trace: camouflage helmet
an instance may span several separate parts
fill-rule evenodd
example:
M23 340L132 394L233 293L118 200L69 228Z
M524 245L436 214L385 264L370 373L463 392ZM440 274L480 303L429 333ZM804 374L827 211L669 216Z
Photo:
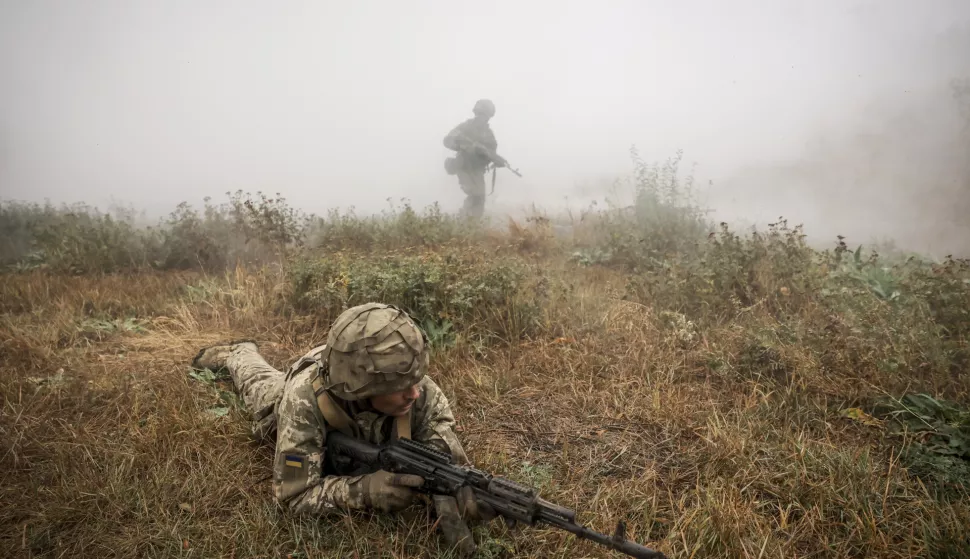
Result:
M481 99L476 102L473 108L473 113L477 115L482 114L488 117L494 117L496 110L495 106L493 102L487 99Z
M429 361L428 344L425 334L406 313L394 306L376 303L368 303L350 308L340 314L329 331L326 346L321 358L325 370L324 387L334 396L344 400L361 400L406 389L420 381L426 373Z

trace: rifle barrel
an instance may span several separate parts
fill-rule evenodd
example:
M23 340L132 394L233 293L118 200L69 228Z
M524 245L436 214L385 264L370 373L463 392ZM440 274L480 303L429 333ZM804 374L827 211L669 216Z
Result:
M545 522L570 532L580 538L592 541L638 559L667 559L663 553L641 545L630 540L625 539L624 535L625 529L621 522L618 526L617 533L611 537L574 522L565 521L552 515L552 518L541 518Z

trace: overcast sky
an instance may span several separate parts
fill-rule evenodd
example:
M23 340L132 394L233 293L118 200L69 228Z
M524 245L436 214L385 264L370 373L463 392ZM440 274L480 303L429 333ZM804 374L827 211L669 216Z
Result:
M474 101L485 96L498 105L493 124L501 153L523 172L523 179L502 173L493 203L557 206L565 196L581 201L601 195L613 178L631 172L629 149L635 143L645 160L663 160L681 148L699 183L714 181L706 200L725 216L765 221L781 214L826 234L896 235L936 250L950 250L958 237L970 238L966 215L952 210L966 193L968 145L948 84L953 77L970 77L970 1L966 0L678 0L529 1L449 2L439 0L316 2L89 0L82 1L0 0L0 198L89 202L104 206L112 199L162 213L184 199L198 205L205 195L222 201L227 190L279 192L309 212L353 205L364 211L384 208L386 198L408 197L420 206L439 199L448 211L460 206L462 193L441 166L448 153L440 142L451 127L470 116Z

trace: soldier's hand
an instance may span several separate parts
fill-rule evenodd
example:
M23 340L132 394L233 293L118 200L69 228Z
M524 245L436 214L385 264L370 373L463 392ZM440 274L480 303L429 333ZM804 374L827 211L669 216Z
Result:
M458 492L456 497L458 508L462 518L467 522L474 522L481 521L487 523L494 519L497 515L493 508L489 505L476 499L473 491L470 486L463 486Z
M396 512L404 509L411 505L417 495L414 489L419 487L424 483L424 479L420 476L408 474L395 474L382 470L366 475L362 480L365 502L368 507L385 512Z
M432 498L438 518L438 526L442 533L448 548L457 551L458 557L465 558L475 557L477 550L477 546L466 521L462 518L456 498L446 495L434 495Z

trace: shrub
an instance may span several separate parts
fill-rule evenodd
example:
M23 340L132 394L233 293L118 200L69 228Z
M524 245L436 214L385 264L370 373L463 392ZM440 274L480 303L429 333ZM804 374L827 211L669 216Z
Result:
M337 209L330 210L325 218L313 219L310 245L329 250L345 250L349 249L368 250L376 249L387 250L410 247L426 247L470 240L480 236L484 230L481 225L443 212L436 202L420 212L416 211L407 200L403 200L400 208L392 204L378 216L358 216L353 208L343 212Z
M322 321L329 322L347 307L369 302L380 302L400 306L427 330L447 330L444 324L452 325L456 331L473 332L482 336L491 333L507 340L527 335L539 325L541 306L545 295L543 277L528 273L527 265L517 259L507 258L492 260L479 254L451 252L443 253L426 252L419 255L392 254L371 258L361 258L338 253L324 258L300 258L288 269L291 280L290 302L299 311L317 314Z
M73 273L111 272L121 269L145 266L147 254L145 240L132 221L116 218L84 204L65 205L57 208L48 203L44 205L14 202L0 203L0 231L3 239L0 251L0 259L4 265L15 266L19 269L46 268L54 272Z
M696 320L717 321L729 318L744 308L761 304L774 313L791 313L813 298L823 276L815 252L806 245L800 227L789 228L786 220L770 225L766 233L753 232L749 237L743 238L730 231L727 224L721 223L721 232L710 234L706 243L699 246L696 252L675 253L665 260L631 278L628 284L628 296L670 310L682 312Z
M587 227L590 231L586 252L576 253L576 259L614 265L634 272L663 267L665 261L675 254L694 253L710 227L702 210L693 200L693 178L679 179L679 167L683 152L678 153L663 164L647 165L638 154L635 147L630 152L634 163L633 189L634 200L632 205L625 207L613 207L584 216L590 223Z
M270 198L259 192L255 197L238 191L229 195L229 202L216 206L206 197L201 213L185 201L154 227L138 227L132 214L117 210L111 215L83 204L55 207L49 203L44 205L15 202L0 203L0 231L3 235L0 245L0 265L22 271L35 268L74 274L145 269L200 269L213 270L240 263L268 262L287 255L302 246L312 217L288 206L283 197Z

